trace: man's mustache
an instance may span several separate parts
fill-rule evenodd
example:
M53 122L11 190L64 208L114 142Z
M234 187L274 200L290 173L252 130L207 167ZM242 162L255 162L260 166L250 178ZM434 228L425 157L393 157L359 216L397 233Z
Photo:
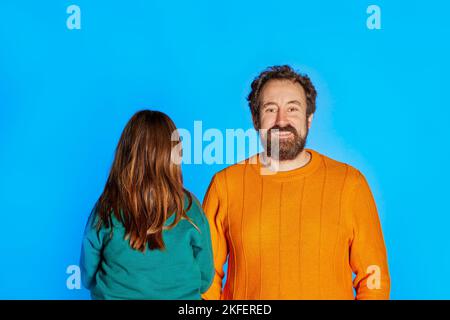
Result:
M276 125L274 126L268 130L268 135L269 135L273 132L271 131L278 130L280 132L290 132L294 134L296 136L298 135L297 131L293 126L289 125L281 127L278 125Z

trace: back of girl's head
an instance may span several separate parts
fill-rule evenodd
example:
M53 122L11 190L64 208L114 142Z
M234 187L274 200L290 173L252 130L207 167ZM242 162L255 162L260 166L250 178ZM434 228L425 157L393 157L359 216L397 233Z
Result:
M125 126L116 149L115 156L105 188L98 202L99 221L97 227L112 226L112 214L125 226L126 238L134 249L145 251L147 245L152 249L165 249L161 231L165 229L164 224L171 214L176 214L173 222L168 228L174 227L181 218L189 219L186 214L192 202L191 196L183 187L181 168L178 161L173 161L174 152L180 145L180 141L176 137L176 127L172 120L165 114L158 111L145 110L135 113ZM187 196L189 206L185 209L185 195Z

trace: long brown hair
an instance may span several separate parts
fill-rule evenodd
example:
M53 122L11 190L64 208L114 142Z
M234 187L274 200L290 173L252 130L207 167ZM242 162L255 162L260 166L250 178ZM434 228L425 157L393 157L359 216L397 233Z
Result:
M143 110L134 114L125 127L119 140L111 170L103 192L97 204L97 212L99 216L97 225L98 231L103 225L112 229L112 214L125 226L125 239L129 240L130 246L135 249L144 252L148 245L150 249L166 249L162 236L162 230L172 228L183 218L191 222L186 213L192 205L192 198L190 194L183 186L182 174L180 165L172 161L172 152L176 146L180 145L180 141L172 141L173 134L176 128L172 120L164 113L157 111ZM172 213L175 215L174 221L168 226L163 226ZM184 205L185 194L189 202L185 209Z

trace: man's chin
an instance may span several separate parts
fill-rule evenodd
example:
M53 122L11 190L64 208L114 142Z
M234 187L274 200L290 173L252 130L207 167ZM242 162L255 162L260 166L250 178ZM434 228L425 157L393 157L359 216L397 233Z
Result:
M282 161L286 161L293 160L300 154L303 149L299 150L286 149L280 148L279 152L275 154L271 154L270 157L275 160Z

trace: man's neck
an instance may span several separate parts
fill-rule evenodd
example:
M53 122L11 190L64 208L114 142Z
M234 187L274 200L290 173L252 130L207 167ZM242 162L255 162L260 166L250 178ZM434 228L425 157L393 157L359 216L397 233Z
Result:
M265 162L267 162L265 165L271 169L269 170L284 171L290 171L302 167L306 165L310 162L312 156L308 151L304 150L302 150L297 156L295 159L289 160L282 160L282 161L275 159L269 157L268 159L267 157Z

